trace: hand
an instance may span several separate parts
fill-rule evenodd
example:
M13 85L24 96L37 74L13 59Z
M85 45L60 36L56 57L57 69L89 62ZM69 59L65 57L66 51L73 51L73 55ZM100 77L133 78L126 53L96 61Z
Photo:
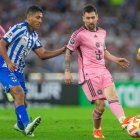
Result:
M117 62L120 66L124 68L128 68L129 64L129 61L127 59L123 58L118 58Z
M70 71L65 71L64 75L64 79L66 84L72 84L74 82Z
M62 54L64 54L66 50L66 46L64 47L62 47Z
M15 64L11 61L8 63L7 64L8 69L12 72L14 72L15 69L17 69L17 65Z

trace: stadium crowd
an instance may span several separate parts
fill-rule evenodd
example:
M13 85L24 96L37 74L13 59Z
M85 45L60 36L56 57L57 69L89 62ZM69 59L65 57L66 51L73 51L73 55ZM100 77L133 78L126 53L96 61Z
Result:
M97 6L99 15L99 26L107 30L107 36L106 45L108 50L113 54L117 56L122 56L126 58L130 61L130 66L125 72L129 72L133 79L135 73L140 73L139 65L140 62L136 61L136 56L137 50L140 46L140 2L139 0L53 0L49 1L45 0L1 0L0 3L0 23L4 28L7 31L10 26L14 25L14 24L23 20L25 15L24 14L26 9L31 5L35 4L39 4L43 9L45 14L43 15L45 16L42 27L39 33L40 38L48 50L52 50L57 49L67 44L69 38L71 33L77 28L83 26L81 11L85 4L93 4ZM46 61L42 61L37 58L32 52L27 60L26 73L33 72L64 72L64 56L60 56ZM110 70L112 74L117 72L124 72L122 68L117 66L113 63L109 64L106 62L107 66ZM77 62L73 58L72 64L72 68L71 68L73 72L77 72Z

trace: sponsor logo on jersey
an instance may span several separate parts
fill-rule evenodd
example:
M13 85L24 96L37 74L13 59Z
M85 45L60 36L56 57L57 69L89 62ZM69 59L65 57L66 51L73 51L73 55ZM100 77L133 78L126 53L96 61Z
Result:
M7 36L9 39L12 39L13 33L11 32L9 32Z
M29 40L28 39L27 36L23 36L22 38L25 43Z

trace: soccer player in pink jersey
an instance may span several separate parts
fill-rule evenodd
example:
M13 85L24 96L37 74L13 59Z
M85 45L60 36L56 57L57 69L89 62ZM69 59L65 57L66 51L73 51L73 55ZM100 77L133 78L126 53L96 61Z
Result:
M105 59L116 63L120 65L121 67L126 68L128 67L129 63L125 58L115 57L114 55L110 54L105 45L106 33L104 29L97 27L98 16L97 11L95 7L91 5L89 5L84 8L83 13L83 18L84 26L74 32L71 37L67 46L67 48L65 54L65 70L64 74L65 84L69 84L73 83L73 80L70 69L70 64L71 60L72 52L76 52L78 59L78 83L81 84L87 98L90 102L95 104L95 108L93 111L92 115L94 123L93 137L98 138L104 138L101 127L102 116L105 109L104 99L105 101L105 98L108 102L111 110L120 122L122 128L126 128L130 118L126 118L122 107L119 102L116 92L114 82L110 73L105 66Z

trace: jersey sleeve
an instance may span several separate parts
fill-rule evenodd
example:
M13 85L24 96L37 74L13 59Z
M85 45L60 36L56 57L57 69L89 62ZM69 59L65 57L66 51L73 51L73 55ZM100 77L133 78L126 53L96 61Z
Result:
M15 25L9 29L6 33L3 38L6 42L10 43L14 42L17 38L20 38L18 37L24 33L24 29L19 25Z
M67 45L67 48L71 50L71 51L75 51L78 46L80 46L79 35L77 35L74 33L73 33Z
M35 43L34 47L31 49L34 50L38 48L43 47L43 46L39 38L38 38Z

